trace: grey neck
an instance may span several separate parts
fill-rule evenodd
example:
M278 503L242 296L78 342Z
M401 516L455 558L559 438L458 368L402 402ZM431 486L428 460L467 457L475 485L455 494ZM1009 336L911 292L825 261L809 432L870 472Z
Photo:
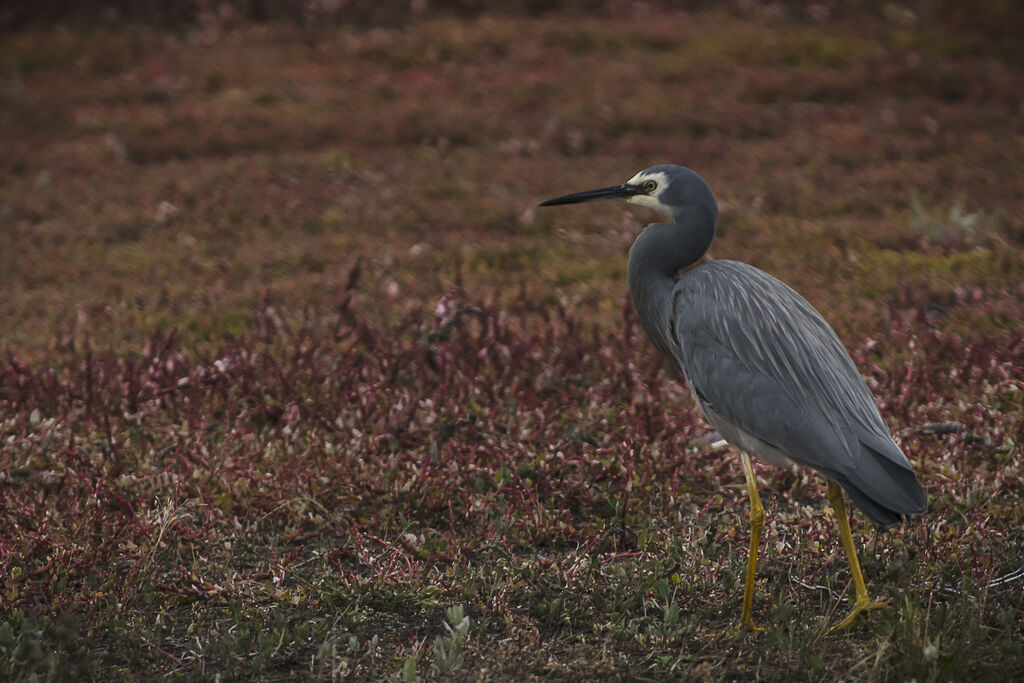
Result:
M648 225L638 236L630 250L627 275L632 303L642 325L656 346L669 357L676 357L678 353L670 325L672 292L681 270L696 263L707 251L714 236L717 216L694 206L685 206L675 214L673 223L659 223Z

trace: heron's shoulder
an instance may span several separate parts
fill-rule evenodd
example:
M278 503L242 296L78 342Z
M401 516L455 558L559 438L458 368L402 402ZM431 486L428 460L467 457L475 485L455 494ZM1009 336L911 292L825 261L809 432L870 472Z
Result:
M728 260L714 260L687 271L678 281L676 293L681 295L691 303L701 300L710 300L742 310L752 307L760 309L767 307L788 310L791 314L818 317L817 311L797 292L784 282L749 264Z
M686 278L696 283L710 284L716 286L725 286L748 287L752 285L772 287L779 286L789 289L788 285L760 269L746 263L729 260L713 260L697 266L686 273Z

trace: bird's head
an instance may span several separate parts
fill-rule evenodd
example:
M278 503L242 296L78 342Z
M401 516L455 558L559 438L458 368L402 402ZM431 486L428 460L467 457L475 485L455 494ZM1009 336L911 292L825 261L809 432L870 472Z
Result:
M539 206L548 206L578 203L604 199L624 199L628 202L653 209L665 215L677 220L686 208L696 208L707 212L717 219L717 205L709 186L698 174L687 168L676 165L657 165L639 172L623 184L605 188L574 193L545 201Z

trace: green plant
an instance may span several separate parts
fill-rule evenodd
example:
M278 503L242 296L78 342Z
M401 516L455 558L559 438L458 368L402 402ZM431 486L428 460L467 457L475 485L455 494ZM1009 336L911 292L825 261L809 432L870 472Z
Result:
M446 620L442 622L448 635L437 636L433 642L433 652L434 656L433 669L436 674L447 676L459 671L463 665L466 644L471 623L470 617L464 614L463 605L456 605L445 610Z
M996 225L995 217L982 211L970 212L966 210L966 197L962 194L957 195L947 215L929 210L925 208L919 195L916 191L911 194L911 213L910 226L915 232L920 234L925 245L949 249L964 249L975 245L989 243L989 233Z
M647 626L647 633L651 637L664 642L671 642L681 635L682 626L679 607L676 601L676 593L679 588L680 580L679 575L673 574L671 578L671 588L668 580L660 579L654 584L659 600L657 605L661 613L660 617Z

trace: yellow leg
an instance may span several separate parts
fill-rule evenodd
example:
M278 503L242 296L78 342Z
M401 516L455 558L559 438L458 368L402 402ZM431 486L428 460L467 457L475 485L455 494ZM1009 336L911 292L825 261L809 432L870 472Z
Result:
M873 602L869 599L854 545L846 512L846 505L842 490L837 483L828 480L827 495L837 519L841 537L850 567L855 589L855 603L853 608L846 618L829 629L826 633L831 633L849 627L864 611L887 608L887 604L880 602Z
M744 451L741 455L751 507L750 512L750 523L751 531L744 594L741 617L737 629L741 631L746 630L760 631L761 629L754 625L751 615L755 576L760 537L764 524L764 513L757 488L755 475L749 455Z

